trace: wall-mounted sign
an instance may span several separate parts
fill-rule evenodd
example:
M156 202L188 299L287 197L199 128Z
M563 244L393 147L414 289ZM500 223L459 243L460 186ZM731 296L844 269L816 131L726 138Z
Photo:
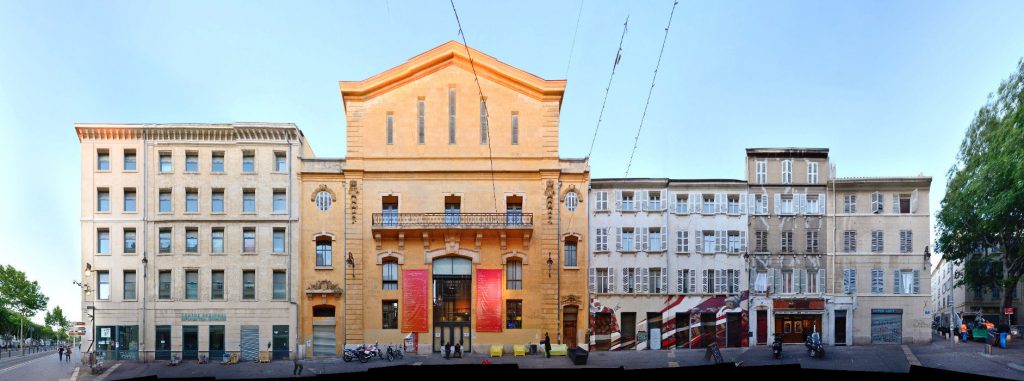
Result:
M101 333L100 337L105 338L110 338L111 336L111 329L109 328L101 328Z
M181 313L181 321L226 321L226 314L222 313Z
M876 314L902 314L902 309L871 309L871 313Z

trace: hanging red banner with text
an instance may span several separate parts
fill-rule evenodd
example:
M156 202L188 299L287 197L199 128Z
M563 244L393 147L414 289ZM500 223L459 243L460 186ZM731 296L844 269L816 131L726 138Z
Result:
M430 304L428 298L428 270L403 270L403 304L402 332L428 332L428 312L430 309Z
M487 270L479 269L476 271L477 279L477 325L476 330L479 332L502 332L502 270Z

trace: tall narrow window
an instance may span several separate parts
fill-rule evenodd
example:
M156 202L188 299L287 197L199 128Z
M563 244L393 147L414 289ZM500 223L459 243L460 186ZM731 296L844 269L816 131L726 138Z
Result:
M857 239L856 235L856 231L844 231L843 236L843 242L844 252L849 253L853 253L857 251L856 244Z
M509 329L522 329L522 300L507 300L506 305L506 327Z
M871 232L871 253L880 253L884 251L884 238L883 231L879 230L875 230Z
M814 230L807 230L806 233L806 247L807 253L819 253L819 248L818 231Z
M456 108L455 104L456 96L455 87L450 87L448 92L449 114L449 144L456 144L456 135L455 137L456 130L455 123L456 125L455 116Z
M481 98L480 103L480 144L488 144L489 132L488 111L487 109L486 98Z
M108 150L99 150L97 154L97 170L102 171L110 171L110 156Z
M161 228L159 231L159 253L170 253L172 250L172 242L171 233L172 233L170 228Z
M506 221L508 225L520 225L523 223L522 218L522 197L518 196L510 196L506 198Z
M255 228L243 228L243 252L248 253L256 253L256 239Z
M844 213L851 214L856 212L856 195L850 194L844 196Z
M287 281L286 276L286 272L282 270L273 271L272 287L273 293L272 298L275 300L281 300L286 299L287 295L286 288Z
M417 104L417 134L418 144L425 144L425 101L423 98L419 98Z
M781 231L781 252L790 253L794 252L793 243L793 231L790 230L786 231Z
M286 153L282 152L274 152L275 164L275 172L287 172L288 169L287 164L287 157Z
M767 175L767 160L756 160L755 163L755 175L756 183L761 184L766 183Z
M99 188L97 192L97 212L110 212L110 193L108 188Z
M648 289L650 293L659 293L663 292L662 287L662 275L660 267L653 267L648 269Z
M186 244L185 247L186 247L185 251L188 253L197 253L199 244L198 229L196 228L186 228L185 239Z
M608 228L596 228L594 236L595 237L594 252L608 252Z
M285 230L282 228L275 228L273 231L273 253L285 253Z
M519 115L515 111L512 115L511 124L511 145L517 145L519 140Z
M224 228L213 228L211 232L211 253L224 253Z
M383 261L382 272L382 290L398 290L398 262L393 260Z
M768 253L768 246L767 242L768 240L768 236L767 231L755 231L755 252L760 253Z
M198 190L194 188L186 189L186 213L198 213Z
M255 189L244 189L243 192L243 213L255 213L256 209L256 204Z
M210 300L224 300L224 270L213 270L211 273L211 293Z
M286 199L286 194L284 190L274 190L273 195L273 212L278 213L282 213L286 212L286 208L287 204Z
M103 300L110 300L110 280L108 271L97 271L98 277L98 299Z
M110 234L108 229L99 229L97 235L97 254L110 254Z
M913 245L912 232L911 230L900 230L900 253L911 253L913 249Z
M792 184L792 160L782 160L782 184Z
M568 237L565 242L565 267L577 267L577 240L573 237Z
M137 158L135 150L125 150L124 153L123 171L137 171Z
M393 139L394 135L393 130L393 115L390 111L386 115L386 144L391 145L393 144Z
M255 300L256 296L256 287L255 278L256 278L254 270L243 270L242 282L243 294L242 300Z
M171 189L161 189L159 192L159 212L164 213L168 213L172 212L172 208Z
M194 300L198 299L198 270L185 270L185 300Z
M158 297L160 299L170 299L172 287L171 282L171 270L163 270L159 272L158 280L159 278Z
M595 199L595 210L602 211L608 211L608 191L600 191L596 192Z
M137 207L137 201L136 192L135 188L126 188L124 191L124 203L123 210L126 212L135 212Z
M316 243L316 266L332 266L332 242L330 237L322 236L317 238Z
M457 196L445 196L445 221L446 225L459 225L461 220L461 208L460 204L461 198Z
M213 189L211 197L211 213L223 213L225 209L224 208L224 189Z
M223 173L225 165L224 152L212 152L211 171L213 173Z
M243 151L242 170L243 173L255 173L255 156L254 151Z
M159 165L161 173L169 173L173 171L172 156L170 152L161 152L159 155Z
M398 329L398 302L395 300L386 300L382 302L382 329Z
M634 238L634 228L621 228L621 235L619 249L621 251L628 252L635 251Z
M871 209L872 213L882 213L884 208L884 197L882 193L878 192L874 192L872 195L872 200Z
M133 270L125 270L123 274L123 299L128 300L132 300L136 299L136 272Z
M136 253L136 230L133 228L126 228L124 231L124 253Z
M518 260L508 260L506 263L506 289L513 290L522 290L522 262Z
M385 226L398 226L398 196L382 196L382 221Z
M188 173L197 173L199 165L198 160L198 152L191 151L186 153L185 170Z
M818 162L807 162L807 180L808 184L818 184Z

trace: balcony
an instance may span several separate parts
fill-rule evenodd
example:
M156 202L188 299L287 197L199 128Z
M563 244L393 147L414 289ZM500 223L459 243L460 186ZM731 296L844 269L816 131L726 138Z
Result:
M449 229L482 230L532 230L532 213L373 213L372 218L372 230Z

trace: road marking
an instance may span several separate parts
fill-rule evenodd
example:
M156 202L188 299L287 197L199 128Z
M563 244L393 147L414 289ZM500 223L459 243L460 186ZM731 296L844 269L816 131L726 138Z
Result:
M70 381L77 381L78 376L80 368L77 365L73 372L72 376L70 379Z
M122 364L118 363L109 368L94 380L95 381L104 381L109 375L113 373L113 371L121 365Z
M411 365L416 366L420 366L424 363L422 362L415 362Z
M921 364L917 357L913 354L908 345L902 345L902 349L910 365L915 366L921 366Z
M679 367L679 366L678 362L668 362L668 367L670 368L674 368Z
M742 348L740 353L742 354L744 353L750 349L750 347L744 347Z
M1 369L0 368L0 373L2 373L19 368L23 367L32 363L48 358L50 357L44 355L31 360L26 361Z
M676 356L674 351L669 351L667 357L670 358L675 358Z

